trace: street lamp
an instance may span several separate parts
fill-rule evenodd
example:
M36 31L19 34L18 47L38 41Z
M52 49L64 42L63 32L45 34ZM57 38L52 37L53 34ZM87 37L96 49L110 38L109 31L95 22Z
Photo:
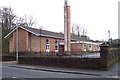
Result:
M16 36L16 60L18 64L18 23L17 23Z

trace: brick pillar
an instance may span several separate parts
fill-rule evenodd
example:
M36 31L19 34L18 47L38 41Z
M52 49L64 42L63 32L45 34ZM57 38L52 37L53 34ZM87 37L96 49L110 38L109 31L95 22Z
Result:
M100 61L101 69L108 70L109 64L108 66L109 53L109 47L110 49L109 45L100 45Z

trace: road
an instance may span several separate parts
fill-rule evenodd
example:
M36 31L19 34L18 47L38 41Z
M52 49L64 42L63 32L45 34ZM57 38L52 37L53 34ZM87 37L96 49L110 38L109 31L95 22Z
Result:
M106 76L102 75L99 76L93 75L77 74L67 73L55 72L45 71L37 70L27 69L19 68L11 67L10 64L5 63L3 64L2 65L2 78L108 78ZM111 72L113 70L112 68Z
M86 75L74 74L63 73L53 72L43 71L35 70L25 69L19 68L9 67L8 65L4 65L3 63L2 67L3 65L2 70L2 77L5 78L84 78L88 77L89 79L90 75ZM100 77L98 76L91 76L94 78Z

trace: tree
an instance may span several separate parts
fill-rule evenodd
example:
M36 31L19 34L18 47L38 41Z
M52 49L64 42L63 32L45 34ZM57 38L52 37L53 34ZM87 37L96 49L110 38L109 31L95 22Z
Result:
M35 27L36 23L35 17L34 19L33 16L28 16L30 17L26 18L25 19L29 27Z
M3 38L13 29L13 26L11 26L15 23L14 22L16 16L13 14L13 10L9 7L4 7L0 8L0 22L2 30L2 52L4 53L8 53L9 48L8 50L9 47L8 46L9 42L8 44L9 38L7 39Z
M16 15L13 14L13 10L9 7L3 7L1 8L0 9L0 22L2 23L2 27L4 27L4 29L10 29L14 26L12 26L15 19Z
M72 27L72 32L74 35L78 35L78 36L82 35L86 35L87 34L87 30L83 27L82 26L77 24L73 24Z
M12 28L13 30L13 26L15 19L16 15L13 14L13 10L9 7L3 7L1 8L0 9L0 23L2 24L3 34L2 36L4 37L6 35L11 31Z
M26 14L24 18L20 17L17 17L17 22L20 26L21 25L28 27L36 27L37 21L35 20L36 19L31 16L26 16Z
M1 7L0 10L0 23L2 31L2 53L8 53L9 51L9 38L4 38L6 35L18 25L18 26L21 25L29 27L35 27L36 23L36 20L31 16L28 17L28 19L26 15L24 18L20 17L18 17L14 14L12 9L10 8L12 7Z
M73 24L72 27L72 33L75 35L80 35L80 29L79 25L75 24Z

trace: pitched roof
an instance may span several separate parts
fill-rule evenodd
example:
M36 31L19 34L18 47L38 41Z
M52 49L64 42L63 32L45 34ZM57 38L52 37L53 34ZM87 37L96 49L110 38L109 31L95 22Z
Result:
M45 30L35 29L37 28L25 27L19 26L19 28L21 28L37 36L44 36L58 38L64 38L64 34L62 33L58 33ZM9 34L8 34L3 38L6 38L14 32L17 28L16 26L16 28L12 30Z
M63 33L59 33L45 30L40 29L42 30L38 29L29 27L23 27L26 29L34 33L39 36L41 35L42 36L52 37L59 38L63 38L64 36L64 34Z
M63 33L59 33L45 30L33 28L29 27L25 27L19 26L19 28L21 28L37 36L44 36L51 37L64 39L64 34ZM82 41L93 42L97 42L92 40L91 40L85 36L81 36L79 37L75 35L71 34L71 40ZM17 27L13 30L9 33L9 34L4 37L5 38L6 38L17 29ZM99 42L101 41L96 41Z

